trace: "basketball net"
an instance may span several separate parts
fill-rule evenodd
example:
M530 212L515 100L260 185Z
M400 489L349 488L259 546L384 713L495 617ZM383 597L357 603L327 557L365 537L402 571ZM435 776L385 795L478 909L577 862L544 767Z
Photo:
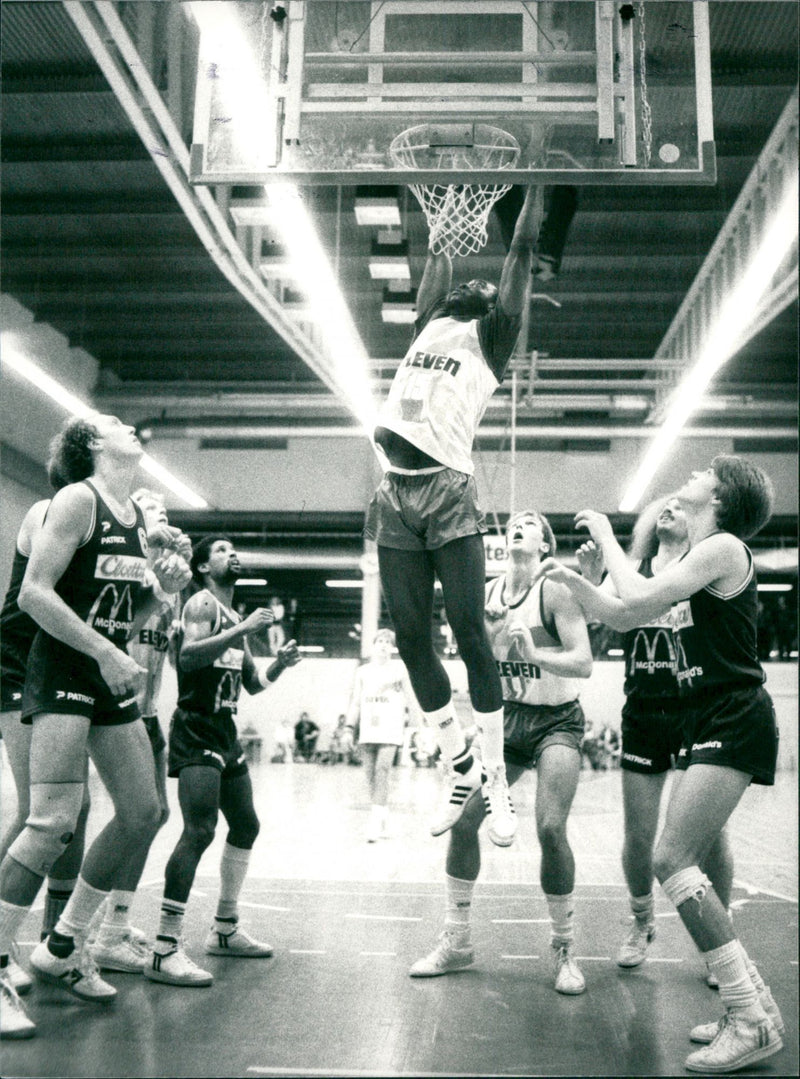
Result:
M429 250L435 254L445 253L451 257L464 256L478 251L486 244L488 237L487 227L489 214L493 206L510 188L512 184L409 184L424 213L429 228ZM395 164L406 169L496 170L513 168L519 158L520 146L514 137L498 128L483 124L474 124L474 141L469 145L431 145L432 126L426 124L410 128L396 136L390 145L390 154Z

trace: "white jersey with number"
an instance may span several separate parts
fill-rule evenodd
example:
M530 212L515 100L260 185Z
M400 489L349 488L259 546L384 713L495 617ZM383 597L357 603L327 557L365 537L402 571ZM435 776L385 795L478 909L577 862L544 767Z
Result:
M416 339L397 369L388 396L381 409L377 424L393 431L430 456L450 468L471 475L475 472L471 452L476 430L489 401L499 384L483 355L478 334L479 320L464 321L441 316L428 322Z
M511 607L506 607L504 596L505 577L501 575L486 585L486 601L494 606L501 604L506 608L502 616L496 620L487 619L486 626L501 683L503 700L535 705L559 705L578 699L578 680L557 675L543 670L526 660L516 640L510 637L508 631L509 623L520 621L529 628L536 648L554 652L563 652L552 618L549 627L542 610L542 591L544 579L537 581L522 598Z
M385 663L370 662L359 668L360 684L360 709L359 742L402 745L404 737L406 702L403 677L404 673L402 662L398 660L390 660Z

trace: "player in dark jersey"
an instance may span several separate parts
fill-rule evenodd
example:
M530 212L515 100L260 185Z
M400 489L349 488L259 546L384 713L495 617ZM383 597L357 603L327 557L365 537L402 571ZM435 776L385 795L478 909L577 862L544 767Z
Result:
M21 723L21 707L27 660L38 626L19 606L17 600L34 539L41 527L51 499L37 501L28 511L19 529L9 584L0 614L0 727L16 792L16 813L4 829L0 846L0 863L25 824L29 811L31 725ZM78 817L73 838L48 874L41 936L46 936L53 928L75 885L84 851L85 831L90 802L87 788ZM19 1009L8 987L23 995L31 989L32 983L26 971L10 956L0 975L0 992L7 997L0 1006L0 1028L4 1036L27 1036L29 1021Z
M59 985L84 1000L110 1002L117 991L101 979L84 949L85 933L95 909L112 886L118 868L151 840L159 816L150 747L134 701L141 670L124 649L137 620L148 616L155 597L147 575L144 521L129 496L142 448L133 428L108 415L70 419L54 441L51 469L68 482L54 497L33 548L19 594L19 606L39 624L27 665L21 717L32 724L30 759L30 810L27 822L0 866L0 957L7 955L47 873L72 838L84 795L87 747L114 804L115 814L86 853L78 882L52 933L31 954L31 965L40 979ZM170 555L157 562L153 568L164 591L178 591L188 580Z
M700 866L750 783L773 784L778 740L774 708L763 684L765 678L756 650L757 590L752 554L743 541L755 534L770 517L773 501L772 483L762 470L738 457L720 454L706 471L696 472L676 495L686 515L690 551L648 581L636 572L617 543L607 517L590 510L581 511L575 519L601 548L620 599L606 597L582 578L553 562L543 566L544 572L568 584L589 614L600 618L620 605L639 618L651 618L671 607L679 687L687 712L685 735L677 766L683 772L672 791L665 824L654 854L655 874L716 979L726 1011L719 1023L702 1024L691 1030L691 1041L709 1044L687 1056L686 1069L711 1074L740 1070L781 1050L783 1021L770 992L737 937L729 915Z
M156 609L128 643L128 651L144 671L137 696L137 704L151 744L160 812L159 828L163 826L169 815L166 786L166 744L157 713L157 705L165 659L171 648L180 613L180 595L163 593L156 587L158 604ZM92 957L100 969L118 972L141 973L149 960L152 947L144 933L131 924L131 908L148 852L143 849L138 859L131 859L123 866L105 903L97 912L97 933L90 947ZM131 495L142 511L147 531L149 565L153 565L165 550L175 551L189 565L191 558L191 542L179 529L170 527L162 495L141 487Z
M238 924L238 901L259 827L247 763L237 735L235 718L241 687L253 694L263 691L287 668L301 660L295 640L287 643L269 666L255 665L246 636L264 631L274 618L270 608L258 608L241 621L232 608L233 592L242 567L228 537L205 537L193 548L192 570L202 589L187 601L182 615L182 637L178 653L178 705L172 719L169 737L169 775L177 776L184 830L167 864L160 922L153 952L143 973L151 980L178 986L210 986L213 975L201 969L184 951L181 940L185 910L199 861L214 837L219 811L226 818L228 833L220 868L221 884L215 920L206 941L205 952L214 956L269 957L273 949L251 938Z
M685 704L678 695L677 658L671 627L670 611L641 623L627 614L611 625L624 633L625 672L621 762L624 820L623 868L628 888L632 922L630 931L617 956L618 966L627 969L638 967L645 959L648 947L655 935L652 859L664 783L678 756L682 744ZM678 559L689 549L685 514L674 495L656 499L642 511L633 528L630 560L644 578L650 578ZM701 864L703 871L709 876L723 905L729 909L733 874L733 858L724 828ZM603 553L590 539L577 550L582 576L599 585L603 574ZM607 576L601 587L611 595L617 596L611 576Z
M398 367L373 436L386 464L386 474L368 509L364 536L377 542L381 584L396 633L398 650L409 672L412 687L429 726L438 733L446 786L444 806L430 829L437 836L454 826L471 794L481 786L481 767L470 752L452 702L451 685L432 641L432 611L435 575L440 581L449 621L467 670L473 718L480 732L486 791L492 806L486 830L493 842L504 847L512 843L517 825L507 786L503 754L503 704L501 687L483 621L485 569L482 534L487 530L477 503L471 450L476 430L488 402L501 381L520 332L521 313L529 295L533 253L542 212L540 191L528 186L498 287L480 279L452 288L452 267L448 254L429 252L417 296L418 317L413 344Z

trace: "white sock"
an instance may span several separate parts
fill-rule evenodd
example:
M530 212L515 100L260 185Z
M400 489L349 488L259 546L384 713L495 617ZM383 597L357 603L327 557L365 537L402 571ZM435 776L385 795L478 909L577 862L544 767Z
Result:
M155 951L163 953L169 950L169 942L173 940L179 941L183 930L183 923L187 904L164 897L162 900L158 934L155 945ZM168 941L161 940L168 937Z
M461 725L450 700L444 707L432 712L424 712L425 717L430 728L435 732L442 755L445 761L450 761L462 755L466 747L466 743Z
M755 965L746 952L739 940L737 942L745 961L747 972L756 990L759 995L764 992L766 986Z
M79 876L76 886L64 910L56 923L55 930L58 934L74 938L78 937L85 938L94 913L109 893L104 890L97 889L87 883L83 877Z
M468 939L470 934L471 901L475 885L474 881L459 879L446 874L445 878L446 894L445 929L449 932L463 939Z
M502 707L494 712L479 712L473 708L472 712L474 720L480 732L481 757L486 770L504 766L504 711Z
M130 911L135 895L134 891L114 889L109 893L105 911L105 915L101 929L122 932L130 926Z
M220 893L215 917L229 921L238 918L238 900L243 883L246 876L251 856L251 850L238 848L226 843L223 852L220 865Z
M574 893L562 895L545 895L551 922L551 944L572 944L574 937Z
M737 939L703 954L709 970L718 978L720 997L727 1009L743 1009L758 1008L758 993L748 972L745 955Z
M24 921L30 910L30 906L21 906L0 900L0 955L9 955Z

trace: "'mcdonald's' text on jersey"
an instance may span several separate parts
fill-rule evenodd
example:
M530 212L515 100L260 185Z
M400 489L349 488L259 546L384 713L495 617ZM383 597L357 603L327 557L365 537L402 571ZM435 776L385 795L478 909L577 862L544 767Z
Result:
M232 646L228 648L209 665L193 670L184 670L178 661L178 707L186 711L232 720L236 713L241 688L244 648ZM219 602L209 591L203 590L199 595L205 594L215 605L216 611L211 636L216 636L239 623L239 616Z
M757 625L757 585L751 552L746 548L749 566L747 577L739 588L726 596L708 586L672 607L671 616L678 663L677 678L681 694L701 692L709 687L759 685L765 681L765 675L758 660L756 643Z
M144 520L140 507L131 502L135 517L134 524L126 525L117 518L90 481L84 483L93 494L92 524L86 539L76 550L65 572L54 590L74 612L93 629L122 648L129 639L137 609L141 606L142 596L147 586L147 545Z
M678 696L677 671L677 655L672 630L671 612L666 613L626 632L623 637L623 645L625 660L625 676L624 691L627 699L640 699L674 698ZM645 558L640 564L638 572L645 578L653 578L651 558Z

